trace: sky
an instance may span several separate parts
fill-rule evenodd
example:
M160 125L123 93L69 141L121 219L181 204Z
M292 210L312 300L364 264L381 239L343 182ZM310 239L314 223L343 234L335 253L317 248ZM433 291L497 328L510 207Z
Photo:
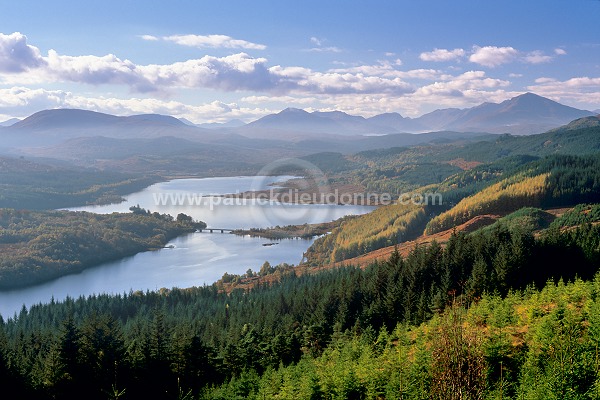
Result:
M338 110L367 117L393 111L407 117L416 117L439 108L467 108L486 102L500 102L529 91L579 109L600 110L600 0L527 0L494 2L478 0L300 1L107 0L95 2L56 0L0 0L0 122L13 117L22 118L41 110L56 108L79 108L119 115L158 113L187 119L195 123L222 122L237 119L248 122L289 107L325 111Z

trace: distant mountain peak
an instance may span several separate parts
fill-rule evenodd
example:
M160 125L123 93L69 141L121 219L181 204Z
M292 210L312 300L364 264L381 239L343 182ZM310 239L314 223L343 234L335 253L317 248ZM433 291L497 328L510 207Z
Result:
M279 112L278 115L289 114L309 114L308 112L300 108L288 107Z
M45 130L50 129L66 127L72 127L93 126L102 123L112 122L116 121L118 117L108 114L87 110L62 108L64 109L52 109L39 111L33 114L12 126L12 128L23 129Z
M548 99L544 97L536 94L532 92L526 92L522 94L514 97L514 99L521 98L531 98Z
M196 124L187 119L183 117L177 119L181 120L180 121L189 126L196 126Z
M11 126L17 129L44 130L66 128L91 128L110 125L124 125L141 124L177 126L186 126L185 123L171 116L156 114L141 114L122 117L89 110L61 108L63 109L50 109L37 112Z
M21 121L20 119L16 118L12 118L7 120L6 121L0 122L0 126L2 126L6 127L14 125L16 123Z

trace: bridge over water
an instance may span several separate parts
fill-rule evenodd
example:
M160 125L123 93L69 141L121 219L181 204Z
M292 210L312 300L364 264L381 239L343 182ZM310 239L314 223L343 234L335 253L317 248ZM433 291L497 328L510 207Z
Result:
M224 228L203 228L205 229L201 229L197 230L201 233L203 232L210 233L231 233L236 229Z

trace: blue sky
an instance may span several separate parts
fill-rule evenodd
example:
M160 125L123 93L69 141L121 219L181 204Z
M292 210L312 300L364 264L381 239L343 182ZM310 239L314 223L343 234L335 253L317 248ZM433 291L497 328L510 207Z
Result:
M365 117L391 111L414 117L438 108L474 106L486 101L497 102L531 91L575 107L592 110L600 109L600 0L459 1L223 1L147 1L130 0L93 2L20 0L3 2L0 7L0 120L27 115L46 108L82 108L115 114L158 113L187 118L195 122L224 122L237 117L247 122L291 106L311 110L340 110Z

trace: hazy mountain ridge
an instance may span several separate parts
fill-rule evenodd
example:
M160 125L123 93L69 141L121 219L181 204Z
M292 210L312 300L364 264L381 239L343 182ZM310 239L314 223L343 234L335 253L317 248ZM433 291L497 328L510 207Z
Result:
M188 120L157 114L145 114L129 116L118 116L80 109L57 109L40 111L5 128L4 135L19 132L21 137L27 133L61 133L70 138L80 136L101 136L131 138L142 137L174 136L200 140L206 135L227 132L251 137L258 136L275 136L281 139L283 132L304 134L325 134L350 136L374 134L407 133L417 133L447 130L465 132L511 133L515 134L538 133L561 126L579 118L595 115L594 112L573 108L531 93L527 93L499 103L484 103L468 109L440 109L415 118L404 117L397 113L386 113L367 118L348 114L340 111L310 112L295 108L288 108L278 113L267 115L255 121L242 125L242 121L236 120L221 124L194 124Z
M189 126L175 117L156 114L144 114L129 116L118 116L86 110L76 109L52 109L38 112L8 127L4 127L1 132L3 146L10 147L44 146L57 144L69 139L102 136L121 139L146 138L155 138L167 136L174 136L190 140L201 141L210 141L219 139L223 136L202 128Z
M484 103L469 109L443 109L434 111L417 118L408 118L396 113L386 113L367 118L347 114L341 111L311 112L295 108L288 108L278 113L268 115L243 126L238 126L242 121L233 121L223 124L206 124L202 127L187 120L159 114L145 114L129 116L118 116L80 109L58 109L41 111L9 126L0 127L1 144L3 148L17 148L59 146L63 141L79 138L104 137L118 139L154 139L162 137L173 137L197 143L226 145L247 147L253 140L268 140L263 145L294 149L301 153L308 151L317 152L331 147L332 143L342 152L353 152L380 147L412 145L434 141L471 139L482 132L495 133L528 134L539 133L563 126L577 119L594 116L593 112L572 108L531 93L527 93L500 103ZM438 132L429 136L413 135L417 132Z
M16 118L13 118L0 122L0 127L6 127L11 126L20 121L21 121L20 119Z
M244 133L252 134L261 129L314 133L335 133L343 135L357 135L403 133L418 133L445 130L464 132L477 132L527 134L539 133L565 124L575 119L594 115L594 112L573 108L531 93L526 93L500 103L483 103L475 107L464 109L449 108L436 110L416 118L404 117L397 113L388 113L377 115L368 119L338 111L330 112L309 112L299 109L289 108L275 114L268 115L244 126Z
M235 128L240 127L246 125L246 123L239 119L233 119L223 123L210 123L194 124L190 122L193 126L195 126L207 129L230 128Z
M92 127L103 125L110 125L119 126L135 124L142 125L150 124L154 126L158 125L167 126L185 126L185 123L173 117L157 114L143 114L128 116L117 116L109 114L86 110L78 109L55 109L51 110L45 110L35 113L12 126L13 129L28 130L44 130L60 128L75 127L79 128Z

